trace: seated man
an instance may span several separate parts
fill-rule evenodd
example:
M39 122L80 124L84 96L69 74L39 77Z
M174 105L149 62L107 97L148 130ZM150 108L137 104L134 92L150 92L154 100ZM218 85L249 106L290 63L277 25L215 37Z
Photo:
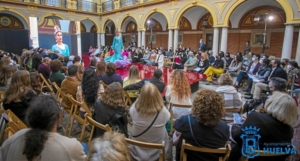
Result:
M153 49L150 55L150 56L149 60L145 60L148 65L153 65L155 62L157 58L156 50L154 49Z
M72 98L76 98L77 88L80 84L80 82L76 80L79 75L78 70L78 66L76 65L71 65L68 69L68 77L62 81L61 86L62 95L63 94L70 94L74 97ZM71 103L67 97L63 97L62 102L62 106L66 108L70 108L71 107Z
M194 55L197 53L193 52L190 51L189 54L190 55L189 59L185 62L184 67L185 67L187 71L193 71L197 65L198 61L197 57Z
M270 78L274 77L278 77L287 80L287 74L284 69L280 67L280 60L278 59L271 61L272 70L270 76L266 79L263 81L258 82L260 83L256 83L252 91L251 91L253 95L253 99L258 100L260 97L261 90L266 90L268 86L268 84L270 80ZM252 95L249 95L244 98L248 99L252 99Z
M49 76L51 72L49 65L50 65L51 59L48 58L50 57L46 57L43 59L43 63L41 63L38 67L37 71L43 75L46 80L49 79Z
M134 84L129 85L125 87L124 86L124 90L137 90L143 87L143 85L149 82L155 85L160 92L161 93L163 92L165 88L165 84L162 80L162 71L159 69L157 69L154 71L153 78L146 78Z

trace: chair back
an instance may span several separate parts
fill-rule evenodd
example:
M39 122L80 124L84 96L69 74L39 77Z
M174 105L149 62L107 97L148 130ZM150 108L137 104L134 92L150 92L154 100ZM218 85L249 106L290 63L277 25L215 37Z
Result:
M6 139L5 134L5 130L7 126L7 122L5 117L1 114L5 113L5 110L4 109L0 109L0 147L5 140Z
M81 106L88 115L92 115L91 110L87 107L86 103L82 102L78 102L78 101L74 99L72 95L68 94L67 96L70 101L72 105L71 106L71 112L72 110L71 117L72 117L71 124L69 131L69 137L71 137L72 130L74 122L75 119L79 124L83 125L83 127L85 127L84 123L84 119L80 116L80 108ZM66 130L68 130L67 128Z
M163 140L161 144L155 143L151 143L139 141L127 138L125 138L128 145L129 144L133 146L136 146L144 148L154 149L158 149L161 150L160 156L159 157L159 161L165 161L165 143Z
M55 95L58 101L61 103L62 99L62 95L60 87L55 83L57 82L52 82L52 86L53 86L56 92Z
M2 108L3 103L5 95L6 94L2 91L0 91L0 108Z
M98 122L92 118L92 116L87 113L86 113L84 117L85 117L84 121L84 125L82 129L81 135L79 140L82 140L82 138L84 134L85 128L84 128L88 123L91 127L91 131L90 136L88 142L89 145L92 139L92 137L94 133L95 127L99 128L107 132L111 131L111 129L109 125L108 124L104 125Z
M18 130L16 132L19 130L26 128L28 127L15 115L12 111L8 109L8 110L5 111L6 115L7 113L7 118L8 124L11 122L15 123L10 125L12 125L14 130ZM16 128L14 127L15 125L16 127Z
M101 84L104 88L104 91L106 89L108 85L106 84L101 80L99 82L100 86Z
M17 132L10 127L7 127L5 130L5 131L7 138L6 136L7 140L9 138Z
M185 138L184 140L183 138L182 143L180 155L180 160L183 161L187 161L187 156L185 152L185 150L195 151L196 152L209 153L220 154L224 154L223 158L222 156L219 157L219 161L226 161L229 156L231 151L231 147L230 142L227 142L224 148L213 149L209 148L196 147L192 145L185 142Z
M39 75L42 81L41 87L41 91L43 88L48 88L51 93L55 93L53 92L53 88L52 87L49 83L41 73L39 73Z
M169 108L170 116L171 127L170 134L173 134L174 130L174 123L175 119L174 121L173 107L186 108L192 108L192 105L182 104L178 104L170 102Z

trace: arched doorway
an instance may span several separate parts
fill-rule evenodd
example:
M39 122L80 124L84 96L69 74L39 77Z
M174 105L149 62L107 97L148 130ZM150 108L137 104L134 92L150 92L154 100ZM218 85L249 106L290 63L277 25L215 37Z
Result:
M121 28L122 36L124 44L123 43L124 47L131 46L137 46L138 44L138 39L140 39L138 34L137 29L138 28L136 20L133 17L129 16L127 17L126 17L122 23Z
M0 12L0 49L4 50L8 52L12 52L16 54L21 54L22 49L30 47L29 46L29 41L28 34L29 36L28 26L25 19L24 19L19 15L15 13L6 11L4 12Z
M81 48L83 53L89 52L88 51L90 46L92 46L94 48L101 42L97 42L97 32L98 32L96 24L92 21L88 19L85 19L80 21L81 39Z
M105 33L105 45L111 46L112 42L113 42L113 38L115 34L116 29L115 24L112 20L107 20L105 23L104 27Z

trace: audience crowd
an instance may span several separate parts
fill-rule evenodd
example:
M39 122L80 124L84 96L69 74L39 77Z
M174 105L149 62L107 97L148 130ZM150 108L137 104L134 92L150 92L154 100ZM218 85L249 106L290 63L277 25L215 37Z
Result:
M24 49L20 55L7 52L0 50L0 92L4 94L2 109L11 111L29 128L20 130L6 140L0 148L0 160L6 161L15 160L102 160L108 161L147 160L152 161L159 159L161 150L144 148L126 143L128 138L136 141L159 144L164 143L166 160L172 160L174 155L177 161L181 160L181 150L183 141L194 146L215 149L224 147L229 143L232 148L228 161L236 161L241 158L245 142L241 137L247 127L258 127L260 138L258 148L263 150L266 143L289 143L280 147L285 148L292 146L299 152L300 148L300 111L298 105L298 95L300 91L300 70L297 62L286 59L281 60L265 54L255 54L249 50L243 54L239 52L233 55L228 52L219 51L214 57L212 50L207 51L204 43L200 40L199 51L181 47L175 50L171 48L167 51L162 47L154 49L130 46L121 54L133 64L127 69L129 74L124 79L116 72L117 68L125 68L114 63L104 63L103 59L113 53L109 46L91 47L88 52L91 59L89 65L85 68L82 58L76 55L65 57L57 51L45 50L41 48L33 49ZM67 95L72 97L79 102L84 102L92 113L91 117L97 122L103 125L109 125L112 130L106 131L97 127L90 134L93 140L90 144L87 153L85 145L74 138L70 138L62 135L57 132L61 127L61 119L67 114L63 111L71 110L72 104ZM216 90L200 89L193 95L185 72L195 72L203 75L207 85L216 85ZM186 150L187 160L216 160L224 155L212 153L197 152ZM258 156L251 160L285 161L283 160L300 161L300 154L286 155L263 157ZM144 64L158 67L153 72L153 77L141 79L139 68L134 64ZM174 69L170 76L168 84L162 80L163 73L162 67L170 67ZM84 107L78 107L79 115L83 120L88 113ZM55 84L60 90L63 99L57 98ZM186 105L192 108L183 108L179 105ZM171 103L176 105L170 110ZM51 86L46 86L44 80ZM174 145L176 150L172 150Z

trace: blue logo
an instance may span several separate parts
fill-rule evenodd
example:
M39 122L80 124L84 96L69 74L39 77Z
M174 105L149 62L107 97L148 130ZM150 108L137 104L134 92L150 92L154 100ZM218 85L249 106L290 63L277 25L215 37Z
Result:
M258 131L261 129L254 126L250 126L248 127L242 128L243 133L245 133L240 136L242 138L243 142L242 151L242 155L245 157L249 158L253 158L259 155L260 150L259 145L259 140L261 137L258 133Z

